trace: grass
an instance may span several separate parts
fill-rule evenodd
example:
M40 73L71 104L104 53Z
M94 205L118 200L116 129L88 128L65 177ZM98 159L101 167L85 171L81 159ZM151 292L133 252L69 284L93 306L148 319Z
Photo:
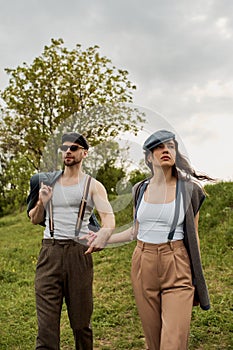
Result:
M232 263L233 235L233 184L229 182L206 186L209 196L202 207L199 228L203 265L211 299L211 307L210 311L204 311L197 307L193 308L189 350L220 350L233 349L232 332L233 319L232 294ZM34 277L37 258L40 248L43 228L31 224L24 213L7 216L0 219L0 295L1 299L0 310L0 350L14 350L18 349L31 350L35 347L36 327L36 321L34 291ZM96 350L126 350L130 349L139 350L145 349L143 335L135 304L130 281L131 256L136 242L134 242L93 254L95 268L94 289L94 311L92 321L94 336L94 345ZM74 350L74 345L65 305L62 312L61 327L61 350ZM119 203L116 203L117 218L118 226L127 223L131 214L131 205L129 204L125 210L118 210Z

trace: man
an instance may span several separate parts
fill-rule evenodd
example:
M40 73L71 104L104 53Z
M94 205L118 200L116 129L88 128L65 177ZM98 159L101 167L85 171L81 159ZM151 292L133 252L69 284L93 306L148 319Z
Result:
M33 224L40 224L44 223L45 227L42 245L37 265L35 282L36 302L38 325L38 332L36 344L36 349L43 349L58 350L60 341L60 320L63 298L65 298L71 327L74 335L76 350L93 350L93 338L90 323L93 307L92 289L93 275L93 266L91 253L103 249L115 227L114 215L104 186L92 177L85 210L80 229L78 233L76 227L79 209L87 177L82 168L82 162L87 157L89 145L84 136L78 133L65 133L62 137L62 146L60 147L64 164L64 171L60 172L36 174L30 179L30 193L28 197L28 214ZM80 238L89 232L88 223L94 207L95 207L100 217L101 225L98 236L91 246L87 247Z

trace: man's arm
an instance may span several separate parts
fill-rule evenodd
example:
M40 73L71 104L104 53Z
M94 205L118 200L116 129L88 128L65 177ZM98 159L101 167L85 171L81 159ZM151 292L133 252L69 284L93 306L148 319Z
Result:
M94 252L104 248L115 227L115 219L114 215L113 210L109 202L106 190L104 186L98 181L92 178L90 189L90 193L92 197L95 207L100 217L101 223L101 227L97 234L96 239L92 242L90 246L86 252L86 254Z

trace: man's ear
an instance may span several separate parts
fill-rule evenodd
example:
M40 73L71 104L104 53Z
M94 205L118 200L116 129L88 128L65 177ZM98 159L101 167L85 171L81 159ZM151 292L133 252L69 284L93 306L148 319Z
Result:
M84 148L83 154L83 158L86 158L88 155L88 150L85 150Z

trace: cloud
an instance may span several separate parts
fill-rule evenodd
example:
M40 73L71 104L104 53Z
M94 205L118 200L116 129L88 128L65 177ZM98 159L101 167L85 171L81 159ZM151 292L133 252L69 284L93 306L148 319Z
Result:
M218 28L220 32L220 34L224 37L222 38L228 39L232 38L232 33L231 28L230 30L228 23L229 25L229 18L223 17L222 17L217 20L216 25Z
M196 101L200 103L205 97L217 98L221 98L228 99L228 98L233 99L233 80L225 81L213 80L215 81L208 81L206 85L202 87L195 85L192 88L188 93L196 98Z
M0 0L1 9L0 18L0 42L1 46L0 69L0 88L2 89L8 82L4 67L15 67L25 62L29 63L43 51L43 47L50 44L51 38L63 38L67 47L71 48L79 43L85 48L96 44L100 46L100 53L110 58L116 67L128 70L130 79L137 85L134 102L139 105L161 113L178 132L187 134L201 146L206 138L203 134L206 120L210 123L208 137L216 132L216 125L210 122L212 115L218 120L224 114L223 124L229 126L228 121L232 116L233 105L232 92L232 86L233 66L232 62L233 50L233 2L229 0L195 0L164 1L152 0L126 0L111 1L105 0L89 0L83 1L69 0L65 2L52 0L23 0L18 2Z

